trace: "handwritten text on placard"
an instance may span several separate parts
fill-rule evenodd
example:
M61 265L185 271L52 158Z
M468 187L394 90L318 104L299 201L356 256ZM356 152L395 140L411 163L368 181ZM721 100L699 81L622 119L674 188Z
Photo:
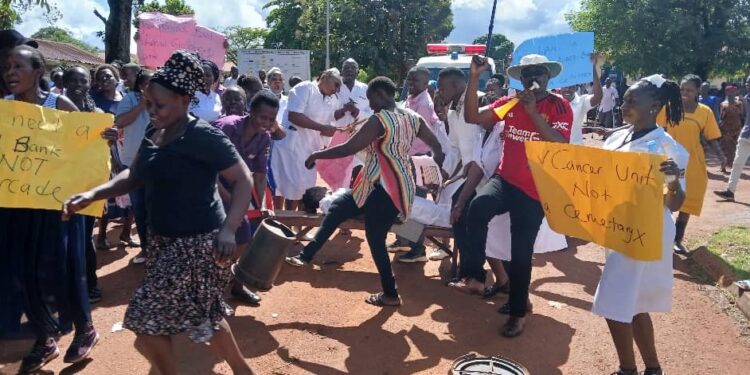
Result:
M110 171L109 162L109 147L99 134L114 123L112 115L99 113L63 112L17 101L0 100L0 207L25 208L60 210L64 201L73 194L86 191L108 180ZM82 211L86 215L101 216L104 202L99 202Z
M224 66L226 50L223 45L226 40L225 35L197 24L193 17L185 16L175 16L158 13L147 12L139 15L139 33L137 42L139 64L153 68L162 66L175 50L181 49L198 52L202 59L213 61L220 69Z
M662 156L629 152L618 152L568 144L541 142L526 142L526 151L533 177L550 227L557 232L570 236L594 242L638 260L659 260L662 254L663 196L663 174L659 172L661 162L666 159Z

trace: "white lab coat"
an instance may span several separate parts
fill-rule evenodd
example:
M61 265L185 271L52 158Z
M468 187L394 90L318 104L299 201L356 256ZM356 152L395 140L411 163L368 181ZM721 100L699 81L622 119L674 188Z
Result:
M323 145L323 141L320 132L296 126L287 119L290 112L302 113L315 122L326 125L332 125L334 117L333 113L337 105L336 96L326 97L319 91L317 82L306 81L297 85L290 91L287 102L287 109L282 119L282 125L288 136L274 144L271 164L277 186L277 195L292 200L300 200L307 189L315 186L317 178L317 173L315 169L308 170L304 165L305 160L314 152L320 150Z
M667 312L671 310L673 275L672 255L675 232L674 220L671 212L665 206L663 212L662 259L654 261L641 261L630 258L621 253L610 250L606 250L606 263L595 295L592 309L594 313L607 319L630 324L634 316L641 313L658 312ZM663 154L674 160L683 169L687 167L689 153L661 128L657 128L641 138L628 143L632 133L629 128L616 132L604 143L603 148L609 150ZM684 187L685 182L682 178L680 181Z

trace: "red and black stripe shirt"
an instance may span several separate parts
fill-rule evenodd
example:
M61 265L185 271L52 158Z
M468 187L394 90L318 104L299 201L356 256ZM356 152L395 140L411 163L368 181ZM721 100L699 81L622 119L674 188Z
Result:
M503 134L504 143L500 163L496 173L509 183L519 188L535 200L539 200L538 194L527 159L525 147L525 142L542 140L536 127L520 102L505 115ZM569 141L573 119L573 113L569 102L560 96L551 93L546 97L536 103L538 111L548 124L562 135ZM493 109L499 107L511 100L511 97L503 97L489 106Z

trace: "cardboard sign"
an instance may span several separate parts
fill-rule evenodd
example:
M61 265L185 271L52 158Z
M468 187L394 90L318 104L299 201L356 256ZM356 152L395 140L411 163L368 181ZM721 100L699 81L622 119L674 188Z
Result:
M0 100L0 207L61 210L64 201L74 194L81 193L108 181L110 174L110 154L107 142L99 136L103 130L113 125L113 115L100 113L65 112L17 101ZM80 212L85 215L101 216L105 201L99 201Z
M139 15L139 32L137 45L139 64L153 68L162 66L175 50L197 51L202 59L213 61L220 69L224 66L226 51L225 46L226 36L220 33L197 24L193 17L185 16L175 16L158 13L147 12Z
M640 153L611 151L569 144L540 142L526 142L526 153L545 214L551 228L559 233L593 242L624 254L634 259L647 261L661 259L662 248L664 176L659 171L660 165L666 158L660 155Z
M547 86L548 90L592 82L592 63L590 57L594 50L594 32L575 32L535 38L524 41L514 51L511 65L518 65L522 57L529 54L537 54L545 56L551 61L559 62L564 66L561 74L551 80ZM510 87L520 90L524 88L520 81L510 78Z

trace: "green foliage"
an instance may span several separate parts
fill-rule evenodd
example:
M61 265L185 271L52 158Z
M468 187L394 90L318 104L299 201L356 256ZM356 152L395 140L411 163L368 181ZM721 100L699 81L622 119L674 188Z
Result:
M713 253L722 258L734 271L738 279L746 279L750 278L750 231L747 227L737 226L724 228L711 235L708 241L708 249Z
M21 15L36 7L40 7L44 9L46 20L51 24L57 21L62 16L58 9L47 0L0 0L0 29L8 29L13 28L13 26L22 22Z
M138 14L145 12L158 12L175 16L194 15L194 9L187 4L184 0L166 0L163 5L158 2L158 0L153 0L149 3L144 3L144 1L140 0L134 9L135 16L133 19L133 25L137 28L139 27L138 18Z
M361 67L374 75L386 75L400 80L405 76L409 59L416 59L425 55L426 43L442 41L453 30L450 0L428 0L420 1L398 0L366 1L344 0L331 0L330 31L330 47L331 65L338 66L349 56L358 61ZM321 71L325 66L325 45L326 17L325 0L272 0L265 6L272 9L267 19L269 30L265 43L266 48L311 49L311 68L313 72Z
M502 34L492 34L492 39L490 49L487 54L489 57L493 58L498 66L504 66L510 62L510 58L513 52L515 47L514 43L507 39L507 37ZM487 41L487 35L482 35L474 40L472 44L477 44L486 45ZM504 69L499 70L504 72Z
M71 44L81 49L91 52L98 52L98 49L72 36L67 30L58 27L54 27L45 27L39 30L31 36L33 38L65 43Z
M596 48L601 52L616 66L628 74L639 76L659 72L671 77L679 77L688 73L694 73L706 78L712 74L735 74L739 71L750 69L750 1L746 0L583 0L580 11L565 15L572 28L577 31L594 31Z
M246 49L263 48L265 40L268 34L267 29L248 27L233 26L226 29L224 32L227 36L229 47L227 51L227 60L237 64L237 55L239 49Z

